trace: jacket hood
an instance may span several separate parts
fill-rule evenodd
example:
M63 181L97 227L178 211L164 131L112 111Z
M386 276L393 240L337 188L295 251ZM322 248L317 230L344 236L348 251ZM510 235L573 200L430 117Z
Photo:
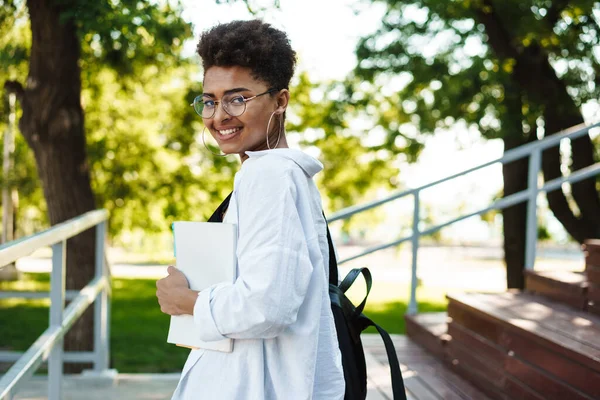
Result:
M267 155L281 157L289 159L293 161L302 168L305 173L311 177L323 169L323 164L311 156L297 149L283 148L279 148L275 149L258 151L245 151L249 158L255 158L262 157Z

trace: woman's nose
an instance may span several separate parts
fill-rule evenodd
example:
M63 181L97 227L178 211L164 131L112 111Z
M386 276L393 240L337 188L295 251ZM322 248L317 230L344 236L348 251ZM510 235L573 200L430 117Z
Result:
M212 117L216 120L222 121L230 118L230 116L225 110L222 102L219 102L215 110L215 115Z

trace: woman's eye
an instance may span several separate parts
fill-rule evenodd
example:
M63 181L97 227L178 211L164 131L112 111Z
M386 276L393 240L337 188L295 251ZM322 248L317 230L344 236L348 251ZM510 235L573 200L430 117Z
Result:
M215 104L214 100L205 100L203 101L204 107L214 107L215 105Z
M245 103L244 102L244 97L240 96L238 96L231 98L232 99L228 102L231 104L237 105Z

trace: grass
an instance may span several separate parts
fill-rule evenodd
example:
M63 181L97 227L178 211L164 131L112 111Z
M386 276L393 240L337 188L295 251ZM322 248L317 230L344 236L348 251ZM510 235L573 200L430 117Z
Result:
M114 279L111 314L111 359L112 367L123 373L147 373L180 372L189 351L166 343L169 320L169 316L160 312L155 295L155 280L145 279ZM49 299L5 299L0 301L0 350L25 351L47 327ZM375 282L365 312L368 316L391 333L404 333L405 329L403 316L407 309L406 296L400 295L408 289L397 284L385 282ZM0 282L0 290L49 290L49 274L25 274L21 280L14 282ZM420 312L439 311L446 309L445 297L441 291L424 290L420 288L418 292ZM349 291L349 297L358 305L364 296L364 289L358 284Z

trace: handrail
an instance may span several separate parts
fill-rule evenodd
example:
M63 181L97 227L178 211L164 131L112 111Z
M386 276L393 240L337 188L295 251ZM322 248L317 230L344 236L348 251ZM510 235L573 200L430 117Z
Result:
M58 344L59 340L63 338L67 331L83 313L86 309L94 300L99 293L107 287L108 281L106 277L96 278L90 282L64 311L65 315L60 326L50 326L3 376L0 380L0 398L9 397L16 394L20 384L34 373L41 363L47 359L52 348Z
M346 219L353 215L406 196L429 188L498 163L506 163L518 160L527 156L534 150L542 150L558 145L562 139L573 139L584 135L592 129L600 127L600 122L587 126L583 124L578 125L542 139L535 142L528 143L517 148L506 151L503 156L438 180L431 182L416 188L399 191L383 198L362 204L348 207L334 213L327 218L328 222L333 222L339 220Z
M42 232L6 243L0 246L0 267L14 262L22 257L28 256L36 250L42 247L50 246L72 237L108 219L108 210L93 210L79 216L56 225Z
M48 360L48 399L57 400L62 398L63 361L84 359L94 364L94 372L100 374L107 373L109 364L109 312L110 272L105 258L104 249L106 238L106 225L108 217L108 210L95 210L56 225L42 232L4 244L0 248L0 266L4 266L30 254L41 247L52 246L52 266L50 284L50 293L49 327L11 367L0 379L0 399L10 399L24 382L30 377L44 361ZM88 229L96 228L95 257L95 277L87 286L77 292L65 290L66 254L67 240ZM64 353L62 348L64 335L75 322L92 303L94 303L94 352ZM0 361L14 361L15 352L1 352ZM32 298L33 294L29 292L21 297ZM66 298L73 299L65 309ZM17 292L10 292L10 296L18 296Z
M590 130L600 127L600 122L588 126L581 124L567 129L542 139L505 152L503 156L463 171L418 187L394 193L381 199L345 208L330 215L327 219L330 222L347 219L358 213L363 212L409 195L414 195L414 202L412 234L380 245L369 248L360 253L353 255L338 262L340 264L356 259L380 250L395 246L410 240L412 241L412 256L411 292L408 313L413 314L417 312L416 292L417 276L417 256L420 236L433 233L449 225L477 215L496 209L502 209L528 201L527 218L526 245L526 253L524 263L527 269L533 269L535 258L535 250L537 239L537 195L541 192L548 192L559 189L566 182L574 183L600 174L600 162L573 172L568 176L556 178L547 182L540 187L538 183L538 176L541 169L541 156L543 150L557 145L564 139L575 139L588 134ZM530 156L528 179L528 189L509 195L477 211L465 214L446 222L423 230L419 228L420 195L421 191L498 163L506 163Z

